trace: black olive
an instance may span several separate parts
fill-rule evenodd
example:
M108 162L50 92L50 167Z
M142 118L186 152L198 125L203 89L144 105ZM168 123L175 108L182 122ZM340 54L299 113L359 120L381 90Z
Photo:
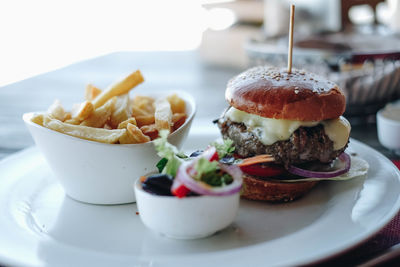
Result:
M189 157L196 157L202 154L203 152L203 150L198 150L194 151L193 153L191 153Z
M171 188L173 181L172 177L166 174L157 174L147 177L147 178L142 184L143 189L148 192L151 193L159 195L171 196Z
M235 160L236 159L232 156L227 156L223 158L218 161L225 164L233 164Z

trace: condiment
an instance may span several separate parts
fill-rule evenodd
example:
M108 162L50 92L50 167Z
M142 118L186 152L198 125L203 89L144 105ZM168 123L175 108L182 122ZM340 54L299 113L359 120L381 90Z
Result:
M386 106L382 112L382 116L388 119L394 120L396 121L400 121L400 103L396 102L398 103L392 104L390 104L386 105Z

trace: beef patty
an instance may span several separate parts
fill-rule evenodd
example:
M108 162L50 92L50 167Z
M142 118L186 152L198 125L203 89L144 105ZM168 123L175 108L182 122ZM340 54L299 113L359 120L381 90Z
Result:
M271 145L264 145L255 134L247 130L246 124L234 122L226 118L222 118L218 120L218 125L221 131L223 138L230 138L234 143L236 149L235 152L242 157L249 157L261 154L271 154L275 158L276 162L282 164L287 168L289 165L303 163L313 161L319 161L325 163L329 163L343 152L348 145L338 150L333 150L333 143L325 133L323 125L319 125L312 127L300 127L292 134L288 140L278 141Z

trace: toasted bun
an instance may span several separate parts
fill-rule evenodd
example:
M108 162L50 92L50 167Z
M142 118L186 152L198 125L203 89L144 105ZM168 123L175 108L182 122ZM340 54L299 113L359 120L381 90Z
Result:
M269 118L306 121L317 121L336 118L343 114L345 110L345 97L339 88L336 84L317 75L294 69L289 75L286 70L263 66L250 69L240 74L229 81L226 92L226 98L230 105L245 112Z
M310 191L317 183L317 181L309 182L301 182L291 183L275 182L264 180L259 179L247 174L243 174L243 186L242 197L247 199L254 200L258 200L272 202L289 202L301 197Z

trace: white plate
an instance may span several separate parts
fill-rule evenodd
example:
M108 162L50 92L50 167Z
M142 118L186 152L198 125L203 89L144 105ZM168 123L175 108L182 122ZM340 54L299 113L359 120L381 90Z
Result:
M287 265L311 263L344 251L369 237L381 229L398 212L400 205L400 174L391 162L373 149L355 140L351 140L351 148L358 152L370 165L369 176L344 182L329 182L321 183L307 196L293 203L274 205L259 202L241 201L241 207L235 223L223 231L209 238L187 241L169 239L158 235L145 228L136 214L136 205L102 206L84 204L66 197L60 185L56 183L45 161L36 148L31 148L11 156L0 162L0 263L16 265L63 265L74 266L79 265L116 266L120 265L141 266L236 266ZM203 147L218 136L215 129L205 128L197 128L192 131L187 141L186 150Z

